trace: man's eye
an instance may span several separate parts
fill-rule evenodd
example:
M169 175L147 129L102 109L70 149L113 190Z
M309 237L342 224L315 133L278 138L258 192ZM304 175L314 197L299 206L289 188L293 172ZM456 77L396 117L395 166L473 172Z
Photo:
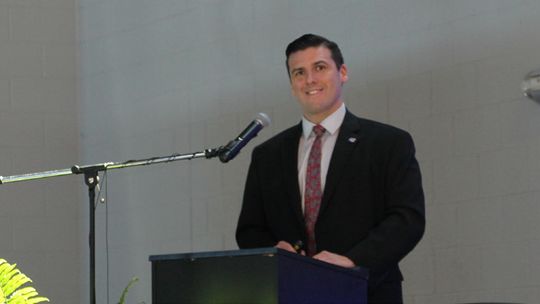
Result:
M293 76L298 77L304 75L304 72L302 71L296 71L293 75Z
M316 70L319 71L321 71L325 69L326 67L323 65L318 65L317 67L316 65Z

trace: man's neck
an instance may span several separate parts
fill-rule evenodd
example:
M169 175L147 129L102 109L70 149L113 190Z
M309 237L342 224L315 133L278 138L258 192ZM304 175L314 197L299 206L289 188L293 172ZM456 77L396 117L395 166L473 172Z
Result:
M305 113L303 114L306 119L311 122L315 124L319 124L323 121L328 117L335 113L342 105L343 103L344 102L340 101L333 107L328 111L321 113L313 114Z

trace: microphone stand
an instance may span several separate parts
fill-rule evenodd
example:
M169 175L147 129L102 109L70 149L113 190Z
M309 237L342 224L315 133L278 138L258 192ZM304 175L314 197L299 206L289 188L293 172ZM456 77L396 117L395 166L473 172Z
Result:
M203 157L209 159L218 156L224 151L223 147L212 149L207 149L202 152L198 152L185 154L174 154L169 156L148 158L139 160L131 160L123 162L111 162L82 166L75 165L68 169L53 170L19 175L5 176L7 177L0 176L0 185L3 184L48 178L53 177L77 174L84 174L85 183L88 187L90 220L89 235L90 265L89 263L90 277L90 304L96 304L95 273L95 210L94 206L95 202L95 189L99 182L99 172L114 169L121 169L129 167L166 163L181 160L189 160Z

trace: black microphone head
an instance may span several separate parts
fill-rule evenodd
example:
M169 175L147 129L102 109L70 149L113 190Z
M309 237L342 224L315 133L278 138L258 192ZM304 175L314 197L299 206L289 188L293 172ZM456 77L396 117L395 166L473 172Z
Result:
M225 163L234 158L247 143L249 141L256 136L259 131L270 124L270 118L264 113L258 113L254 120L250 124L237 138L231 141L224 147L220 148L219 155L220 160Z

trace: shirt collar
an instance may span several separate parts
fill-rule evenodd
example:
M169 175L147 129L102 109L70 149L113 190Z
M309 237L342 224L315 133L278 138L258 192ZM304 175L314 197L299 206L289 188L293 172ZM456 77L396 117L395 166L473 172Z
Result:
M326 131L333 135L338 130L342 123L344 119L346 112L346 108L343 102L342 105L333 113L324 119L320 124L322 126L326 129ZM302 121L303 135L305 139L309 138L309 137L312 132L312 128L316 125L311 122L304 117L302 117Z

